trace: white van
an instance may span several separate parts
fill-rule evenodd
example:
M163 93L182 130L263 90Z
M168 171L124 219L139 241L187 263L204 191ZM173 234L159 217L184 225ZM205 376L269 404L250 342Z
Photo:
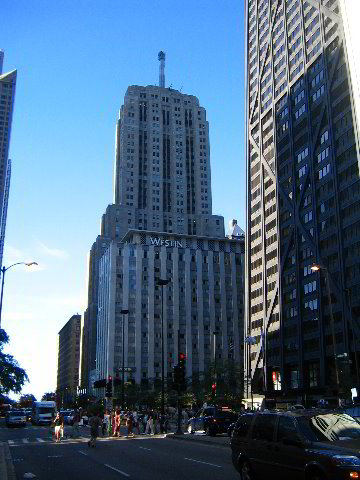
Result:
M49 425L51 424L56 413L56 401L37 401L33 402L32 411L32 423L35 425Z

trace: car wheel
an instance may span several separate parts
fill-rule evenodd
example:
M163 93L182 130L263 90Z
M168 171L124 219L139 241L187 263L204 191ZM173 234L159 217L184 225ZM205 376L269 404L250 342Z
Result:
M211 435L211 431L209 426L208 424L205 428L205 435L209 436Z
M245 460L241 463L240 468L240 476L241 480L253 480L254 477L253 476L250 464L247 460Z
M188 424L188 428L187 429L189 434L193 434L194 432L194 431L191 424Z

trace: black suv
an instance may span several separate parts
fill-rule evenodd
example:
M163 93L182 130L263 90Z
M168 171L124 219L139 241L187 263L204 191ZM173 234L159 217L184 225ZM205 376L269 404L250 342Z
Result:
M244 414L239 417L231 437L232 459L234 466L239 472L242 480L269 478L299 480L351 480L360 478L360 423L353 417L340 411L330 411L329 410L300 410L288 412L264 412Z
M206 435L215 435L218 433L222 433L226 432L230 424L236 421L237 417L237 414L227 409L223 409L212 406L208 406L199 410L195 416L189 419L187 429L189 433L194 433L197 431L205 432Z

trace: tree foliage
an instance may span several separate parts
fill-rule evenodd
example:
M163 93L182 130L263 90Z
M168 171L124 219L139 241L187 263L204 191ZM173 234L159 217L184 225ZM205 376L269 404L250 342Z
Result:
M4 346L9 343L9 337L4 329L0 329L0 395L5 395L11 392L19 394L21 391L24 384L29 381L27 374L25 370L21 368L16 360L13 356L9 354L5 354L3 351Z
M56 396L55 392L47 392L45 393L44 393L41 399L41 401L56 401Z
M21 395L19 402L20 407L23 408L30 408L32 407L32 403L37 400L35 396L32 394L23 394L25 395Z

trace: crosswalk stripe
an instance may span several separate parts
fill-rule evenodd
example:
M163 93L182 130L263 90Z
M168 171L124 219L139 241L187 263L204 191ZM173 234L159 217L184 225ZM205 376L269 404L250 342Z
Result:
M41 443L46 442L44 440L40 438L36 438L36 440L39 442L43 442Z
M14 441L12 440L8 440L8 444L10 445L14 444Z
M22 442L26 444L27 443L29 443L29 440L27 438L23 438L22 441Z

